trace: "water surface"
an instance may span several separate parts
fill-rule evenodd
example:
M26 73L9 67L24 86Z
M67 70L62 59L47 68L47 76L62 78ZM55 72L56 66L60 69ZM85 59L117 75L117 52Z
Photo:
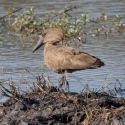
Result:
M73 91L79 92L83 89L83 85L81 84L89 84L90 88L101 88L103 84L105 79L107 83L115 83L117 79L122 83L124 88L125 68L125 36L111 36L106 38L101 38L101 42L98 42L97 38L93 37L88 37L87 41L90 41L87 43L82 45L81 47L77 48L81 51L84 51L88 53L101 59L105 64L105 66L98 69L89 69L87 70L74 72L72 76L72 74L67 74L67 77L70 84L70 90ZM22 47L22 44L19 38L14 35L13 35L9 37L8 35L4 34L4 29L1 28L2 34L0 37L0 80L5 80L11 77L15 80L20 81L22 78L22 76L26 78L27 77L32 77L23 70L26 69L35 75L40 74L43 69L47 75L49 75L51 83L55 84L56 86L58 75L49 69L48 68L44 63L43 50L45 48L42 48L36 52L37 53L32 54L33 46L35 46L35 42L34 42L29 39L25 42L26 49ZM58 0L53 0L52 2L48 0L36 0L35 2L32 0L22 1L24 0L12 0L14 1L6 0L1 0L0 3L0 16L6 14L7 8L12 6L19 7L28 8L32 6L38 8L37 15L38 13L41 19L43 15L44 15L52 10L60 10L64 8L65 6L69 5L73 5L77 6L77 9L73 11L74 17L78 17L81 15L79 14L90 12L90 17L95 17L99 16L102 11L104 11L108 17L112 17L116 15L124 16L125 8L125 2L124 0L120 0L119 2L116 0L106 0L102 2L102 1L98 0L92 1L94 0L62 0L56 1ZM81 82L81 83L77 81L78 78ZM21 84L22 88L25 85Z

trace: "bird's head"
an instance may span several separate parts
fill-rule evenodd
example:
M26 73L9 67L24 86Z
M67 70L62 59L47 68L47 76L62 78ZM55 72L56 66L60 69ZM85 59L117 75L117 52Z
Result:
M62 29L58 28L50 28L45 30L44 30L40 36L40 38L37 44L33 50L33 53L37 50L43 45L47 43L52 44L54 44L63 40L63 36L64 37Z

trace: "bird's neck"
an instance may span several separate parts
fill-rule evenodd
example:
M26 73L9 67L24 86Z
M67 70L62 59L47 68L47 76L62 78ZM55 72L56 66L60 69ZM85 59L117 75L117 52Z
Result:
M47 43L46 42L44 49L44 53L48 52L46 51L52 50L52 49L54 45L55 44Z
M45 48L53 47L55 45L51 43L46 43Z

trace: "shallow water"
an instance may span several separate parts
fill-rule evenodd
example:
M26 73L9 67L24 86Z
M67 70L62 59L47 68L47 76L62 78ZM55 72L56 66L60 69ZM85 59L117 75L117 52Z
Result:
M97 38L93 37L87 39L88 43L84 44L81 47L77 48L81 51L84 51L88 53L101 59L105 64L105 66L98 69L89 69L87 70L74 72L72 76L72 74L67 74L67 76L70 86L70 90L73 91L79 92L83 89L83 85L81 84L89 84L90 88L96 88L100 89L103 85L105 78L107 83L115 83L117 79L122 83L123 83L123 89L125 86L125 81L124 83L125 73L125 36L110 36L112 37L105 38L101 38L101 42L98 42ZM22 76L26 78L26 77L30 77L33 75L26 74L24 70L25 69L29 70L31 73L36 74L34 75L40 74L43 69L47 75L49 75L51 83L56 85L58 75L52 71L47 68L48 67L44 65L43 48L37 51L36 53L32 54L33 46L35 46L35 42L33 42L30 40L26 40L26 49L22 47L22 44L19 38L14 35L13 35L9 37L8 36L4 34L4 29L1 28L2 34L0 38L0 80L6 80L6 79L11 77L16 80L19 81L21 80L19 79L23 79ZM98 0L92 1L94 0L71 0L73 1L62 0L56 1L58 0L53 0L53 2L45 0L36 0L35 2L31 0L24 1L14 0L13 1L7 0L1 0L0 3L0 16L5 15L7 8L11 6L28 8L29 7L33 6L37 8L38 8L37 14L39 14L40 18L45 14L51 11L52 10L60 10L64 8L65 6L70 5L76 5L77 9L73 11L74 15L74 16L79 17L80 14L88 12L91 12L90 17L98 17L103 10L105 12L107 16L112 16L110 17L117 15L124 16L125 9L124 4L125 6L125 2L124 0L120 0L120 2L119 2L115 0L106 0L102 2L102 1ZM22 87L25 85L19 83ZM81 83L77 81L78 78L81 82Z

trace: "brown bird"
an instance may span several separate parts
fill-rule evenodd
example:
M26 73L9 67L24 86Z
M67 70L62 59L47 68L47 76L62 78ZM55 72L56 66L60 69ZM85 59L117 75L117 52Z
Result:
M50 28L45 30L44 30L38 42L33 51L33 53L38 49L44 44L45 44L44 51L44 60L47 66L52 70L57 73L61 73L64 76L65 72L70 72L70 73L74 71L81 70L98 68L99 67L104 66L104 63L99 59L84 52L81 52L73 48L66 46L57 46L56 43L63 41L64 35L62 29L58 28ZM63 83L68 85L68 83L65 76L64 78L63 76L61 87Z

